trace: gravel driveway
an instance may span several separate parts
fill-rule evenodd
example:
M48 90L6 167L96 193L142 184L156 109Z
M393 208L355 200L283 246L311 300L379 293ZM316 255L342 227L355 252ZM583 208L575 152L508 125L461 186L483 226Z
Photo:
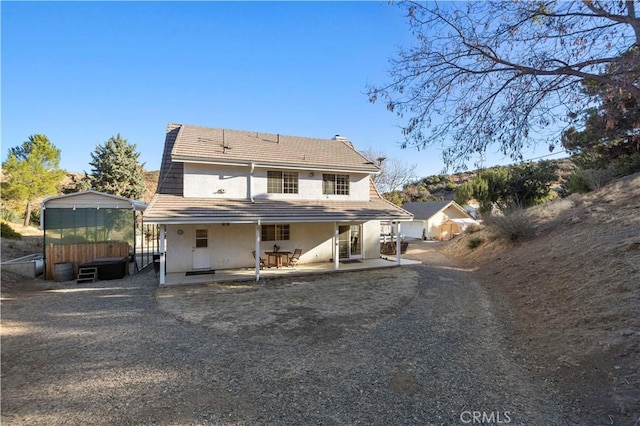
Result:
M91 285L54 284L55 290L42 291L43 283L32 284L33 290L3 293L2 312L2 424L137 424L387 424L472 424L473 418L513 424L563 424L562 410L543 384L532 382L515 361L493 314L489 299L480 286L432 250L416 250L412 257L426 261L424 265L387 269L398 280L413 280L415 286L402 282L403 297L385 304L373 313L361 307L351 313L328 318L300 301L287 312L301 311L300 319L288 318L289 329L268 327L230 328L230 333L209 325L221 322L205 315L175 316L167 306L172 293L157 290L152 270L121 280L99 282ZM366 271L321 276L314 282L319 286L347 277L357 284L378 282L380 271ZM295 330L298 336L314 335L314 327L324 327L323 338L290 338ZM313 296L316 303L321 291Z

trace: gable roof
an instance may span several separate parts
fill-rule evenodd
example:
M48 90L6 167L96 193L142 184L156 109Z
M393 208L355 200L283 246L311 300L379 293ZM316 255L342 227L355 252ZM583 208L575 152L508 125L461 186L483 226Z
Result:
M168 194L183 195L183 163L179 162L173 162L171 158L171 154L178 134L182 126L169 123L167 128L164 147L159 176L158 184L156 192Z
M168 124L157 190L145 213L145 222L158 224L215 223L254 223L259 220L265 223L322 222L384 220L411 220L412 214L383 198L370 177L370 196L368 201L298 200L294 201L272 200L244 200L183 197L183 162L190 161L217 164L243 164L254 163L258 165L327 170L342 170L346 172L377 173L380 169L357 152L350 142L341 138L336 140L283 136L173 124Z
M352 144L344 138L326 139L263 133L252 131L233 130L178 124L170 124L171 131L168 130L174 140L170 153L172 162L198 162L224 164L246 164L251 161L257 165L343 171L355 171L367 173L379 173L380 169L373 162L357 152ZM177 128L177 134L173 133Z
M458 210L463 214L471 218L471 216L458 204L454 200L448 201L426 202L412 202L403 204L403 208L414 215L414 220L428 220L437 213L446 209L447 207L452 206Z

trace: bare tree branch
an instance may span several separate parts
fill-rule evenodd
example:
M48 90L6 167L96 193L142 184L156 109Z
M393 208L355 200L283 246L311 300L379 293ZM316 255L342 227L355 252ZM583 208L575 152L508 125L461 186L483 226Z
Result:
M559 135L550 136L548 128L552 125L567 126L564 117L587 106L591 99L582 90L585 85L598 84L613 93L617 90L629 94L640 102L640 20L636 16L636 1L615 2L584 0L580 2L547 1L543 2L509 2L499 1L435 3L400 2L399 6L406 12L414 43L391 60L390 83L376 87L367 87L370 102L382 102L392 111L405 120L403 145L421 148L438 144L444 147L444 165L460 167L475 153L484 153L489 146L497 145L502 152L517 160L523 147L542 142L556 146Z
M381 171L380 174L373 176L374 181L378 189L383 193L387 193L401 188L408 183L412 181L415 177L417 165L414 163L405 163L395 158L390 158L383 152L372 148L368 148L360 153L379 166Z

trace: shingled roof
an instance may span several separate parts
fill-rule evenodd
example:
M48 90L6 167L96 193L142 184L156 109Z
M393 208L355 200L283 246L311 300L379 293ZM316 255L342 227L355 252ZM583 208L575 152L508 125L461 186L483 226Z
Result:
M380 170L373 162L356 151L351 143L344 138L324 139L215 128L210 128L188 125L169 125L179 126L171 152L171 157L174 162L191 161L236 164L244 164L254 162L260 165L299 167L310 169L356 171L376 174Z
M250 161L260 165L288 166L374 173L380 169L356 151L351 143L343 139L318 139L169 124L166 136L157 192L145 213L145 222L171 224L198 223L254 223L260 220L266 223L319 222L383 220L411 220L411 214L383 198L370 180L370 201L342 201L320 200L297 201L267 200L235 200L183 197L183 161L198 161L222 164L245 164Z
M257 200L253 203L248 200L216 200L208 198L185 198L173 195L157 194L152 203L153 208L149 209L144 220L149 223L179 224L192 223L254 223L260 220L264 223L325 222L383 220L407 220L411 218L410 214L379 199L366 202L332 202L298 201L294 202L267 200Z
M159 193L183 195L183 163L179 162L174 163L171 157L171 153L173 149L177 135L182 126L169 123L167 128L158 184L156 192Z
M414 202L404 203L402 207L413 215L415 220L428 220L435 214L451 205L452 205L462 213L468 215L468 213L458 204L451 200L447 201L419 202Z

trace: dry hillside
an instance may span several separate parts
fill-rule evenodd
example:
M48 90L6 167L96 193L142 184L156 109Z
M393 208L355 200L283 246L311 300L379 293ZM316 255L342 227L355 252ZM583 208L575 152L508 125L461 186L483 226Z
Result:
M449 244L445 250L448 255L477 270L476 274L503 309L504 326L517 330L512 336L515 353L525 359L533 374L539 374L554 381L560 398L569 398L586 418L592 418L595 424L637 424L640 414L640 173L617 181L596 192L556 200L528 210L538 232L535 238L519 244L513 244L493 239L488 230L465 235ZM468 239L480 236L486 241L474 250L467 247ZM605 413L616 413L616 423ZM628 421L619 423L620 416Z
M159 174L159 170L155 171L144 171L144 179L145 183L146 193L142 201L149 202L152 198L155 193L158 181ZM84 173L68 172L63 179L59 187L63 188L70 189L74 187L73 180L74 178L78 180L82 179L84 177Z

